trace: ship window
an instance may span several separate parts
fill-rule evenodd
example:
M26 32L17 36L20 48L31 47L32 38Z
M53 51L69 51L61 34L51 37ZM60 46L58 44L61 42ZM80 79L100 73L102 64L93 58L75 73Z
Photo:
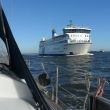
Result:
M64 33L90 33L90 30L84 29L64 29Z

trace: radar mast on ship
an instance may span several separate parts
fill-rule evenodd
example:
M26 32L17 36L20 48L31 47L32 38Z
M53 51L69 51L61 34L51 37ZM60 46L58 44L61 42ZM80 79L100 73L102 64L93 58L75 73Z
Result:
M56 36L57 36L56 31L55 29L52 29L52 38Z

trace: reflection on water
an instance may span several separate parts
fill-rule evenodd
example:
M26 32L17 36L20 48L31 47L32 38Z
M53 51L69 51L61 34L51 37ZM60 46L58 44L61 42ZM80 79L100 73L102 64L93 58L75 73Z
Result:
M6 47L3 41L2 40L1 38L0 40L0 63L3 63L8 65L9 63L8 55Z
M110 62L110 53L108 52L104 52L106 53L94 53L94 55L90 56L68 56L70 57L62 56L57 56L51 57L53 56L47 56L43 57L34 55L26 56L25 55L25 59L30 59L31 64L30 68L33 75L34 74L35 75L40 73L43 71L42 68L41 63L44 63L45 69L49 74L52 80L52 83L55 84L56 78L56 67L58 64L59 68L59 82L60 86L64 88L72 93L71 95L68 95L66 92L62 91L62 88L59 88L59 96L61 100L62 100L68 105L73 107L75 104L77 107L77 108L83 105L84 97L85 97L87 92L85 82L85 75L87 75L87 74L91 76L96 77L102 76L106 78L108 82L110 79L110 66L109 68ZM96 91L97 84L97 80L95 79L91 81L91 86L90 90L91 92ZM110 93L110 85L105 85L105 89L104 96L110 99L109 91Z

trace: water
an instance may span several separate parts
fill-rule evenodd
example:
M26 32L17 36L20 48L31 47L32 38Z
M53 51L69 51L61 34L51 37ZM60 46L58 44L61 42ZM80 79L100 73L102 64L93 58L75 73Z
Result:
M69 57L63 56L46 56L44 57L36 55L26 55L24 56L25 60L30 60L30 70L34 77L39 74L43 72L41 63L43 63L45 67L45 69L48 73L51 79L52 84L55 85L56 77L56 66L59 66L59 82L60 86L72 93L70 94L69 94L61 88L59 86L59 97L64 103L72 108L74 106L76 106L76 108L83 106L83 102L85 97L87 93L87 91L85 83L85 75L89 74L89 76L92 76L90 92L95 93L97 88L97 79L98 77L102 77L106 78L107 81L110 82L110 52L103 52L105 53L99 52L95 52L94 55L88 56L67 56ZM110 99L110 84L107 84L106 82L104 89L104 97Z

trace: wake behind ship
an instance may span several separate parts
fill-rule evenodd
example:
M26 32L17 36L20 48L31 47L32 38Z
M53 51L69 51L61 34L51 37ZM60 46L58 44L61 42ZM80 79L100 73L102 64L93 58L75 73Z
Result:
M40 40L39 49L39 55L85 55L89 54L88 52L92 43L91 42L91 37L90 39L91 34L89 33L91 33L91 29L88 28L75 26L71 23L64 28L63 29L63 34L61 35L57 35L54 29L52 31L52 38L48 39L42 38L41 42Z

